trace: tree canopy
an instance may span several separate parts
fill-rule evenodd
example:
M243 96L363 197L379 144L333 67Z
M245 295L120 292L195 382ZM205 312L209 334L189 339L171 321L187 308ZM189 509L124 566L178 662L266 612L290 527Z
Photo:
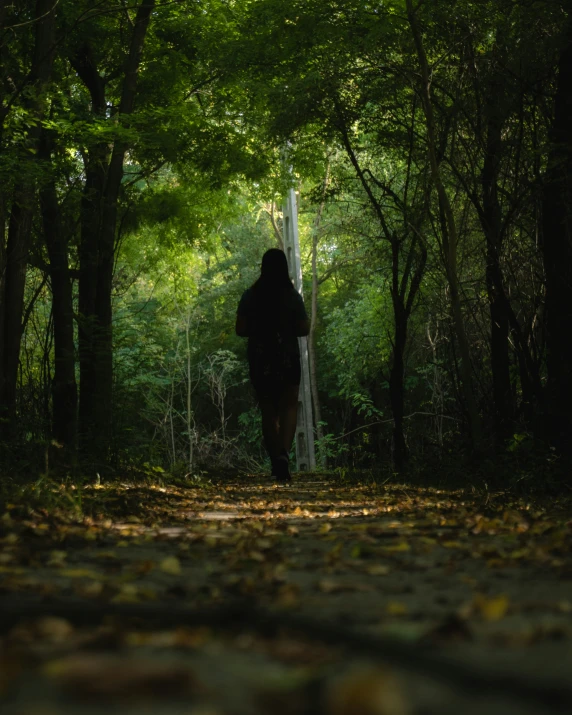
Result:
M260 424L247 379L244 342L234 334L235 311L242 292L256 279L263 251L282 242L282 197L291 185L297 190L305 299L314 321L309 339L318 453L323 467L405 471L460 457L514 459L524 466L532 453L551 468L571 457L572 343L571 131L572 9L568 1L498 0L441 2L325 0L140 0L134 4L62 0L0 1L0 459L8 472L37 471L49 464L65 471L139 468L191 475L213 468L261 469Z

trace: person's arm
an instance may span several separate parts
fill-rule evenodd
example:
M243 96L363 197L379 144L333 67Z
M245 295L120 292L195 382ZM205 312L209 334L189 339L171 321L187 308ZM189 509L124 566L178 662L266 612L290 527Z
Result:
M297 324L297 329L296 336L301 337L309 335L310 329L310 321L307 317L306 319L299 320Z
M235 330L237 335L241 337L249 337L248 322L248 318L244 315L237 314L236 321Z

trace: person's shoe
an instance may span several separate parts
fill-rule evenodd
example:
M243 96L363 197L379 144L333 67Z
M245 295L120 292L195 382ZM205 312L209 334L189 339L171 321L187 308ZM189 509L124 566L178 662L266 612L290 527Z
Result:
M274 459L274 463L273 470L273 475L278 481L285 482L290 482L292 479L289 468L289 460L288 456L285 452Z

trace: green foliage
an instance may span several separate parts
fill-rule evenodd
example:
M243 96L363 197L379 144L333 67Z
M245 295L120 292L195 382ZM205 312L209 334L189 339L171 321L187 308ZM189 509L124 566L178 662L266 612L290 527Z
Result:
M299 225L306 305L310 306L313 238L317 237L316 267L319 290L315 331L318 388L325 422L318 450L340 469L390 462L393 434L389 379L395 360L397 305L405 300L423 247L428 260L407 320L402 376L405 437L415 460L437 464L462 448L466 411L459 387L459 355L444 258L444 219L427 166L427 127L419 96L417 56L403 1L269 0L162 3L154 11L140 69L134 112L121 116L121 74L127 54L133 11L106 0L101 4L58 2L54 75L44 98L28 83L34 34L32 11L25 3L7 6L2 55L1 220L8 227L14 183L21 178L39 189L54 181L73 279L76 317L81 207L90 156L107 156L113 143L128 147L121 191L113 284L114 408L115 459L118 465L143 465L141 474L163 470L194 477L210 465L253 467L262 463L260 419L248 384L245 342L234 334L235 311L241 294L257 278L261 257L281 229L280 201L287 186L299 191ZM459 227L458 259L463 309L479 403L491 445L493 430L489 254L483 231L484 172L491 117L499 123L497 206L503 233L496 251L514 319L509 328L511 425L497 447L518 460L533 446L530 407L524 399L526 357L536 370L539 383L545 379L542 258L539 245L539 195L547 154L555 62L562 40L559 4L461 0L419 4L417 11L432 75L431 88L441 174ZM17 413L26 445L49 444L54 356L51 296L42 224L35 205L25 299L25 320ZM78 58L84 50L106 89L105 111L94 112L93 97L78 73ZM47 102L41 127L53 146L48 159L30 161L29 136L39 127L31 102ZM4 270L5 244L2 237L0 268Z

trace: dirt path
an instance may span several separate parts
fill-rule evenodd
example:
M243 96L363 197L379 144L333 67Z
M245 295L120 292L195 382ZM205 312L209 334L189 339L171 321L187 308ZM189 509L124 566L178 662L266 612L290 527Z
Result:
M71 492L84 515L80 519L69 509L31 510L9 503L0 522L0 706L5 715L51 715L147 712L163 715L256 715L263 714L372 715L572 712L572 520L569 503L554 501L548 508L498 495L479 496L409 487L347 486L314 476L296 480L292 487L279 487L254 478L198 489L117 486Z

